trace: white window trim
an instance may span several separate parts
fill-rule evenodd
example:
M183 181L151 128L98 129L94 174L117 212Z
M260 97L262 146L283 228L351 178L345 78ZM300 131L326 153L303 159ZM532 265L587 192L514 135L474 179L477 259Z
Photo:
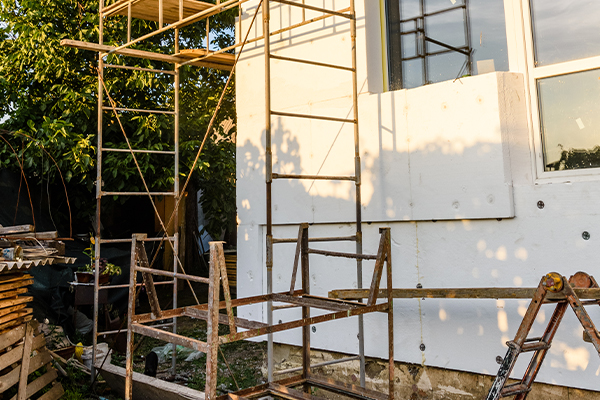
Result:
M532 173L536 184L600 180L600 168L554 171L545 171L543 156L542 136L540 129L540 120L536 80L569 73L580 72L600 68L600 56L591 57L543 66L535 67L532 27L529 0L504 0L509 64L509 71L523 73L525 81L526 103L530 136L530 146Z

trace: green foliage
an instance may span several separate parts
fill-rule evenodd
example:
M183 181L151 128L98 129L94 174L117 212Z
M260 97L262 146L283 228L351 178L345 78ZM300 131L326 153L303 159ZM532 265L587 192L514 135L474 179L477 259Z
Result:
M37 183L45 180L53 184L59 184L56 168L60 169L68 185L77 217L87 219L94 211L94 189L97 152L97 102L98 82L96 53L59 46L62 38L98 43L98 0L3 0L0 4L0 95L6 101L0 102L0 116L9 116L0 128L20 134L2 135L16 151L0 139L0 168L18 169L21 159L28 178ZM186 178L229 73L210 69L185 66L181 69L180 120L181 177ZM219 144L210 138L198 165L198 183L204 194L202 202L210 222L206 230L218 237L224 225L229 223L235 209L235 145L226 139L236 131L232 129ZM120 108L172 110L174 104L173 76L168 75L118 69L106 69L104 79L107 91ZM134 149L173 150L173 116L158 114L122 113L120 119ZM130 154L103 153L103 188L108 191L143 191L144 187ZM172 190L173 181L172 156L137 154L137 159L150 189L160 191ZM228 46L233 43L232 29L237 10L233 9L211 18L211 48ZM119 123L112 112L103 112L103 147L127 148ZM105 20L104 43L117 45L124 43L126 32L126 17L116 17ZM181 45L184 49L205 47L205 30L202 22L181 29ZM174 33L169 31L132 46L138 49L168 53L174 48ZM228 119L235 121L234 88L231 84L214 126L223 135L220 123ZM113 64L124 64L148 68L173 69L171 65L139 59L127 59L110 55L106 61ZM133 20L132 35L138 37L157 28L156 22ZM104 105L110 104L105 96Z

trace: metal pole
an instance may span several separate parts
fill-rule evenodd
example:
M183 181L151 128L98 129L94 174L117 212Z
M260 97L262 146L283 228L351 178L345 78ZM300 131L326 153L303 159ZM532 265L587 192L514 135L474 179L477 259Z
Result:
M421 36L422 64L423 85L427 85L428 81L427 54L427 43L425 39L426 35L426 31L425 8L425 0L419 0L421 26L422 31Z
M175 207L174 214L174 222L173 271L177 274L179 245L179 236L178 229L179 225L178 214L178 207L180 195L179 189L179 112L180 68L180 64L175 64L174 89L174 149L175 153L174 158L174 191L175 195L174 200ZM178 279L174 276L173 283L173 308L178 308ZM176 372L176 345L172 343L172 362L171 369L174 376ZM174 30L174 49L176 55L179 51L179 27ZM183 0L179 0L179 18L183 19ZM172 330L174 334L177 334L177 318L174 316ZM168 231L164 233L168 236Z
M356 19L355 4L354 0L350 0L350 12L353 17L350 21L351 47L352 63L353 108L355 153L355 195L356 217L356 254L362 254L362 226L361 181L361 166L359 140L358 109L358 94L357 71L356 42ZM365 388L365 367L364 344L364 323L363 316L359 314L358 321L358 326L360 377L360 385ZM357 288L362 289L362 260L357 258Z
M271 113L270 60L270 33L269 18L270 20L269 0L263 0L262 8L263 16L263 30L264 44L265 66L265 120L266 150L265 154L266 182L266 258L267 280L267 294L272 294L273 243L272 222L271 186L272 182L272 160L271 137ZM273 382L273 337L272 333L268 335L268 346L267 350L268 366L268 381ZM273 323L273 317L272 300L267 301L267 322L270 327Z
M136 281L136 249L138 239L143 239L147 236L144 234L133 234L132 239L130 265L130 272L129 287L128 302L126 343L125 384L125 400L131 400L133 396L132 394L133 368L133 344L134 337L132 329L133 317L135 313L135 303Z
M104 94L103 93L102 81L104 73L104 62L102 57L102 53L98 53L98 74L99 72L98 86L97 149L97 168L96 191L96 212L95 241L94 250L95 254L94 265L94 273L95 277L94 284L93 317L92 359L91 376L92 382L95 375L96 352L98 328L99 284L99 261L101 248L100 244L101 240L101 202L102 180L102 151L99 150L102 148L102 136L103 126L102 117L103 111L102 107ZM104 18L102 11L104 7L104 0L99 0L99 44L103 44Z
M464 0L464 12L465 34L465 39L468 53L467 60L468 65L467 70L469 75L473 75L472 51L471 43L470 28L470 24L468 6L468 0Z

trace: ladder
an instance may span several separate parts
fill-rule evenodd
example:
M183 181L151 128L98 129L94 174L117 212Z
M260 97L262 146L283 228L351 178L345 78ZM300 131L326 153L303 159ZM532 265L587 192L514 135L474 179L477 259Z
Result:
M568 280L563 276L557 273L549 273L542 278L513 341L506 342L509 348L485 400L496 400L503 397L515 396L513 400L525 400L545 357L551 346L553 338L568 307L570 305L584 329L584 340L592 343L600 356L600 335L584 307L586 305L600 305L600 300L581 301L575 291L576 289L593 288L599 288L598 284L593 277L583 272L578 272ZM543 335L539 337L527 338L541 306L546 303L557 303ZM526 352L533 352L533 356L521 381L513 384L506 385L507 380L520 354Z
M265 156L266 174L266 248L267 294L273 293L273 245L280 243L295 243L295 239L274 238L273 232L272 185L275 180L309 180L352 181L355 185L355 220L356 232L353 236L312 238L309 241L331 242L340 241L355 241L356 256L363 253L362 238L361 191L361 166L359 142L358 99L356 42L356 24L355 1L349 0L349 8L334 11L302 3L283 0L262 0L265 68L265 127L266 137ZM298 174L281 174L273 172L272 139L272 116L288 118L300 118L327 121L353 125L354 137L354 176L333 176ZM271 59L310 65L316 68L329 68L339 70L341 74L350 72L352 85L352 117L348 118L283 112L273 108L271 100ZM271 3L281 4L303 8L303 21L293 26L300 26L329 17L341 17L349 23L351 62L350 66L339 65L311 60L279 56L271 51L271 37L273 33L270 27L270 11ZM358 315L358 325L360 380L360 387L365 387L364 325L363 315ZM268 337L268 381L273 382L273 337L271 333ZM352 257L356 259L357 288L362 289L362 257ZM267 306L267 324L273 325L273 311L279 309L269 302ZM304 13L306 9L323 13L320 17L307 19ZM303 336L305 340L304 347L308 347L309 327L304 327ZM352 361L357 357L341 358L340 362ZM308 318L308 311L305 309L303 317ZM291 29L290 27L275 32Z

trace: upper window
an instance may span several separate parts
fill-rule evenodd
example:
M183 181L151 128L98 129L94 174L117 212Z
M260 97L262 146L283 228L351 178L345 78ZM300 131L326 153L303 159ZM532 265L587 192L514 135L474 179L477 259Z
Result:
M503 0L386 0L389 85L391 90L410 88L457 78L499 70L504 71L508 70L508 62Z
M600 15L600 0L530 0L533 68L530 73L533 97L537 97L539 114L533 116L536 128L540 131L544 171L568 170L600 167L600 56L600 30L598 26Z

